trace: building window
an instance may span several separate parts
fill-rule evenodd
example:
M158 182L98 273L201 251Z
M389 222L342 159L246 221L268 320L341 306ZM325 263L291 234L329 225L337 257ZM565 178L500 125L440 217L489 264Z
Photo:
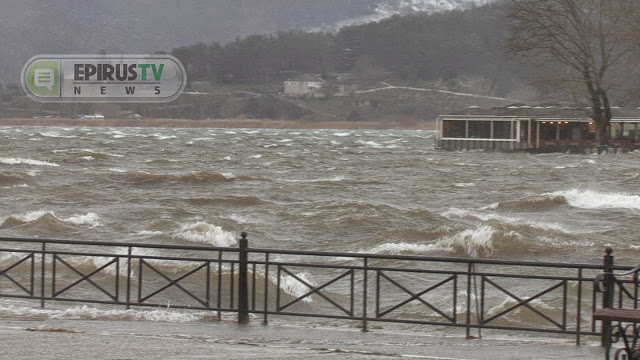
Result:
M443 120L443 138L465 138L465 121L451 120Z
M512 139L512 125L510 121L498 121L494 122L494 136L492 136L496 139Z
M469 138L490 139L491 126L489 121L469 121Z

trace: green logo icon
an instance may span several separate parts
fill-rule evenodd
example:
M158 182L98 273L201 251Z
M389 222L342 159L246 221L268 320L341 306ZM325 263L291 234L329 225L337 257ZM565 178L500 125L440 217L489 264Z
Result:
M59 60L37 60L28 65L26 69L26 87L32 94L38 97L60 97L59 65Z

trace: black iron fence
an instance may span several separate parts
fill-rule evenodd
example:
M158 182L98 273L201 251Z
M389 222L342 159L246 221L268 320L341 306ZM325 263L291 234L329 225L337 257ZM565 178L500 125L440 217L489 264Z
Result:
M396 323L464 328L467 336L484 329L525 331L574 336L579 345L583 336L603 336L603 327L591 320L594 309L629 298L636 309L638 301L637 270L633 279L611 287L604 295L598 293L593 279L605 271L628 270L632 267L614 266L611 254L606 255L603 264L578 264L508 261L481 259L281 250L250 248L244 232L237 248L35 239L0 238L0 297L37 300L42 308L51 302L108 304L121 306L205 310L216 311L219 319L222 313L237 313L239 322L248 322L252 313L267 323L270 316L291 316L358 321L366 332L372 323ZM632 284L634 290L628 290L625 285Z

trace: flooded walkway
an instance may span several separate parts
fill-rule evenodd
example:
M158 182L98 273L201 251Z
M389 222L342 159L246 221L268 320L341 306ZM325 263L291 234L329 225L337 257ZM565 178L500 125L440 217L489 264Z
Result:
M343 359L393 359L397 358L444 359L604 359L604 352L594 340L578 348L571 340L535 340L524 338L488 338L467 340L462 337L444 337L440 335L405 332L389 332L377 331L364 333L356 329L322 328L312 328L276 325L263 326L259 324L239 325L233 322L207 323L178 323L135 321L50 320L38 321L23 321L12 319L0 319L0 334L3 344L2 359L57 359L62 358L105 359L320 359L328 358Z

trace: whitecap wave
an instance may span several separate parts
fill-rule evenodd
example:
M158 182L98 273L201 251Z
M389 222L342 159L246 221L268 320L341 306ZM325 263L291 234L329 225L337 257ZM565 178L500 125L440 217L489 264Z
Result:
M180 230L176 231L173 236L174 238L189 241L191 242L204 243L220 247L229 247L235 245L237 242L235 234L224 230L220 227L206 222L202 221L183 225Z
M329 182L341 182L345 180L345 177L343 176L338 175L331 178L306 179L300 179L282 180L278 180L280 181L298 183L308 183Z
M518 233L514 231L507 231L499 230L489 225L482 225L476 228L462 230L440 238L432 243L425 244L407 243L403 242L399 243L387 243L377 246L370 251L375 254L389 254L393 255L404 254L427 254L435 252L439 252L454 253L475 258L482 257L488 257L501 250L509 251L511 249L522 249L522 236Z
M27 223L35 221L48 214L54 216L55 218L55 216L54 212L45 210L40 210L36 211L33 211L20 214L15 214L10 216L10 218L12 218L22 222Z
M280 277L280 287L282 291L297 298L309 292L311 289L297 279L292 276L286 275ZM310 274L306 272L302 272L294 275L302 280L307 283L314 287L318 286L314 282ZM300 300L307 303L313 302L312 296L308 296ZM270 276L270 281L277 284L277 275L273 276Z
M6 158L0 158L0 164L11 165L15 165L24 164L29 165L42 166L59 167L60 165L54 163L43 161L36 160L32 159L14 158L8 158L4 157Z
M437 241L436 245L440 247L449 248L453 251L457 251L462 252L471 257L488 256L492 255L495 251L494 240L497 234L497 230L487 224L474 229L467 229L445 237ZM514 238L518 236L516 232L510 232L506 235L512 235Z
M528 226L542 230L550 230L570 234L571 232L562 225L557 223L549 222L538 222L528 219L520 217L499 215L495 213L491 213L473 210L454 208L452 208L447 211L442 213L441 215L447 218L457 217L461 218L470 217L484 222L495 221L502 224L513 226ZM490 210L498 207L493 204L481 209L482 210Z
M382 146L382 145L376 142L372 141L357 140L356 143L367 146L375 148L381 148Z
M22 185L5 186L1 188L3 189L20 188L29 188L29 185L25 184L20 184Z
M95 227L102 226L99 215L94 213L80 214L75 214L69 217L57 217L54 211L44 210L39 210L18 214L13 214L2 220L2 225L6 224L8 220L12 219L20 223L32 223L38 221L44 217L49 216L57 220L75 225L87 225L90 227Z
M135 235L144 236L157 236L165 234L161 231L157 231L143 230L141 231L140 231Z
M77 136L67 135L62 135L58 133L51 131L49 132L39 132L38 134L43 137L57 138L61 138L72 139L77 138Z
M610 193L593 191L589 190L569 189L546 194L542 194L544 195L561 196L565 198L570 206L585 209L623 209L640 210L640 195L634 195L623 193Z
M443 247L436 244L415 244L402 242L400 243L387 243L379 245L372 249L370 253L377 254L399 255L402 254L426 254L438 251L451 252L454 250L447 247Z
M101 221L100 223L100 218L97 214L93 213L88 213L83 215L76 214L63 220L63 221L71 223L75 225L87 225L91 227L95 227L102 226Z

